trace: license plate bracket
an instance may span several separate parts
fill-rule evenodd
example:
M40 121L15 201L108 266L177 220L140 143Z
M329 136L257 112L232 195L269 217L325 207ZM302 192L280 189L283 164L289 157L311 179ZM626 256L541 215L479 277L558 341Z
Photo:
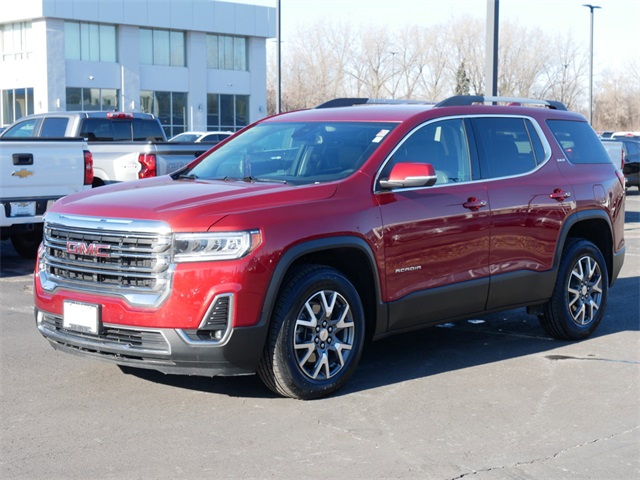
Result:
M14 217L35 216L36 212L36 201L27 201L25 202L10 202L10 217Z
M99 305L85 303L72 301L64 301L63 306L63 327L68 330L98 335L100 329L100 310Z

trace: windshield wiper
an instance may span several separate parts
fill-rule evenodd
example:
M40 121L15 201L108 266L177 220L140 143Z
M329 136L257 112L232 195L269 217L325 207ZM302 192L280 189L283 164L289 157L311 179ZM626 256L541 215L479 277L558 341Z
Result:
M287 184L287 181L282 179L263 178L259 178L252 176L246 176L241 179L242 181L250 183L254 183L258 182L263 183L276 183Z
M183 174L179 175L178 179L183 179L194 180L198 179L198 176L194 174Z

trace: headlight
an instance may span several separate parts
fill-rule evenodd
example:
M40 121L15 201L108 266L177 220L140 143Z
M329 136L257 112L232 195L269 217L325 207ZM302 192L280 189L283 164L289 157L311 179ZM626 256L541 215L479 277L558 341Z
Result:
M175 262L185 262L208 261L235 259L241 258L261 244L261 236L259 231L241 231L239 232L187 233L182 233L174 234L173 254Z

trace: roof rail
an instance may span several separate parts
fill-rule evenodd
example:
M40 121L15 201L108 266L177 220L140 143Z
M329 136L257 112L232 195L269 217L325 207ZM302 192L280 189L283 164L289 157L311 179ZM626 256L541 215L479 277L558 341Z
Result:
M543 106L551 109L562 110L567 110L566 106L562 103L558 101L532 99L512 97L500 97L473 95L460 95L450 97L436 104L435 107L456 106L466 106L476 103L496 102L514 104L531 104Z
M341 107L358 105L387 104L397 104L395 105L406 104L434 105L434 102L430 102L417 100L389 99L361 98L353 97L347 97L343 98L336 98L316 106L315 108L324 108Z

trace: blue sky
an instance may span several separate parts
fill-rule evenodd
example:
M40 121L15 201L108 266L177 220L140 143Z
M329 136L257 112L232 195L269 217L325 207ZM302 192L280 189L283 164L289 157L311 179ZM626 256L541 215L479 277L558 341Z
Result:
M538 27L549 34L570 32L576 41L582 43L588 50L590 29L590 18L589 9L581 5L588 4L602 6L594 13L594 75L610 67L621 72L633 55L640 62L640 0L499 0L501 20L505 19L527 28ZM487 0L281 0L282 40L286 41L287 32L294 34L300 25L312 23L321 18L331 21L349 21L355 25L362 23L385 24L391 29L414 24L430 25L443 23L463 15L468 15L482 19L486 18ZM250 3L275 7L277 0L235 0L244 3Z

